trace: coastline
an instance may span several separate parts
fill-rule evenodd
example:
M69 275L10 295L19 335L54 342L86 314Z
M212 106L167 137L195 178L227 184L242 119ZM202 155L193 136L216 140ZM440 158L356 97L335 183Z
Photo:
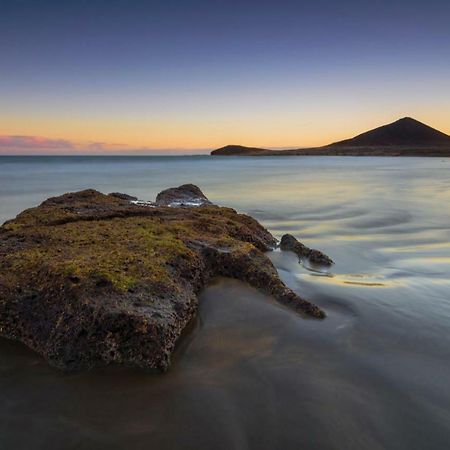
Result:
M323 147L303 149L283 150L277 150L248 148L239 146L227 146L221 149L215 150L210 153L211 156L250 156L255 157L278 156L335 156L374 157L450 157L450 148L434 147L393 146L389 147L382 146L378 147Z

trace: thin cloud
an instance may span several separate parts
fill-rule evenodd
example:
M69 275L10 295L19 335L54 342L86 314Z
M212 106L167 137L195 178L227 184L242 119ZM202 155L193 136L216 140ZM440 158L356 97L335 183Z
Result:
M0 149L11 150L17 151L18 150L41 150L70 149L74 149L75 147L71 141L63 139L53 139L36 136L4 136L0 136Z
M85 145L78 146L78 148L82 148L86 150L99 151L106 151L123 150L127 149L128 146L124 144L119 144L100 142L89 142Z
M78 142L65 139L57 139L35 136L9 135L0 135L0 155L109 155L174 155L197 154L208 153L210 149L203 149L193 150L181 148L169 148L131 147L125 144L109 143L98 141Z
M37 136L9 135L0 135L0 154L20 155L37 154L102 154L115 151L126 150L127 146L119 144L111 144L103 142L90 141L88 142L77 142L65 139L55 139Z

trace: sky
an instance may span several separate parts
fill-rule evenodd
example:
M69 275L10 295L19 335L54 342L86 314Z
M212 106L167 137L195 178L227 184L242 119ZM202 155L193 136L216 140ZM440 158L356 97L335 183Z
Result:
M274 148L295 148L322 145L352 136L409 115L450 135L450 4L449 0L331 1L164 0L160 1L106 0L49 1L43 0L0 0L0 154L203 153L228 144L238 144Z

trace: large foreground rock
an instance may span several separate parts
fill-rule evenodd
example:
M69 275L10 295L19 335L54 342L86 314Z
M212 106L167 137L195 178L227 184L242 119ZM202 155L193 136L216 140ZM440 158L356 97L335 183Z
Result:
M203 200L200 207L175 207L133 202L128 196L118 194L104 195L92 189L48 199L39 206L23 212L0 228L0 336L21 341L45 357L51 365L66 370L79 370L112 363L119 363L163 370L169 367L171 354L178 338L197 311L199 292L213 276L226 276L240 279L272 295L280 302L299 312L318 318L325 317L320 309L297 295L283 284L270 260L263 254L275 245L275 238L255 220L231 209L211 205L198 188L190 186L178 200L173 190L159 196L159 204L186 204L186 191L193 193Z

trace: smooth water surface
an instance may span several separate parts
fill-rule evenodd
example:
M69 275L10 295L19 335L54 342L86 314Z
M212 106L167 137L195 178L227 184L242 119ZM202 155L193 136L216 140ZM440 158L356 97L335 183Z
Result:
M41 358L17 343L0 340L0 449L244 449L448 449L450 442L450 159L318 157L237 158L185 157L0 157L0 223L53 195L92 187L103 192L119 191L152 200L161 189L189 182L199 185L211 200L253 215L278 237L289 231L308 245L323 250L337 262L329 277L308 271L299 264L294 254L275 251L270 255L286 284L322 307L329 315L325 321L306 320L238 281L219 279L202 294L198 323L179 348L170 373L152 376L142 371L119 368L104 369L76 375L63 375L48 367Z

